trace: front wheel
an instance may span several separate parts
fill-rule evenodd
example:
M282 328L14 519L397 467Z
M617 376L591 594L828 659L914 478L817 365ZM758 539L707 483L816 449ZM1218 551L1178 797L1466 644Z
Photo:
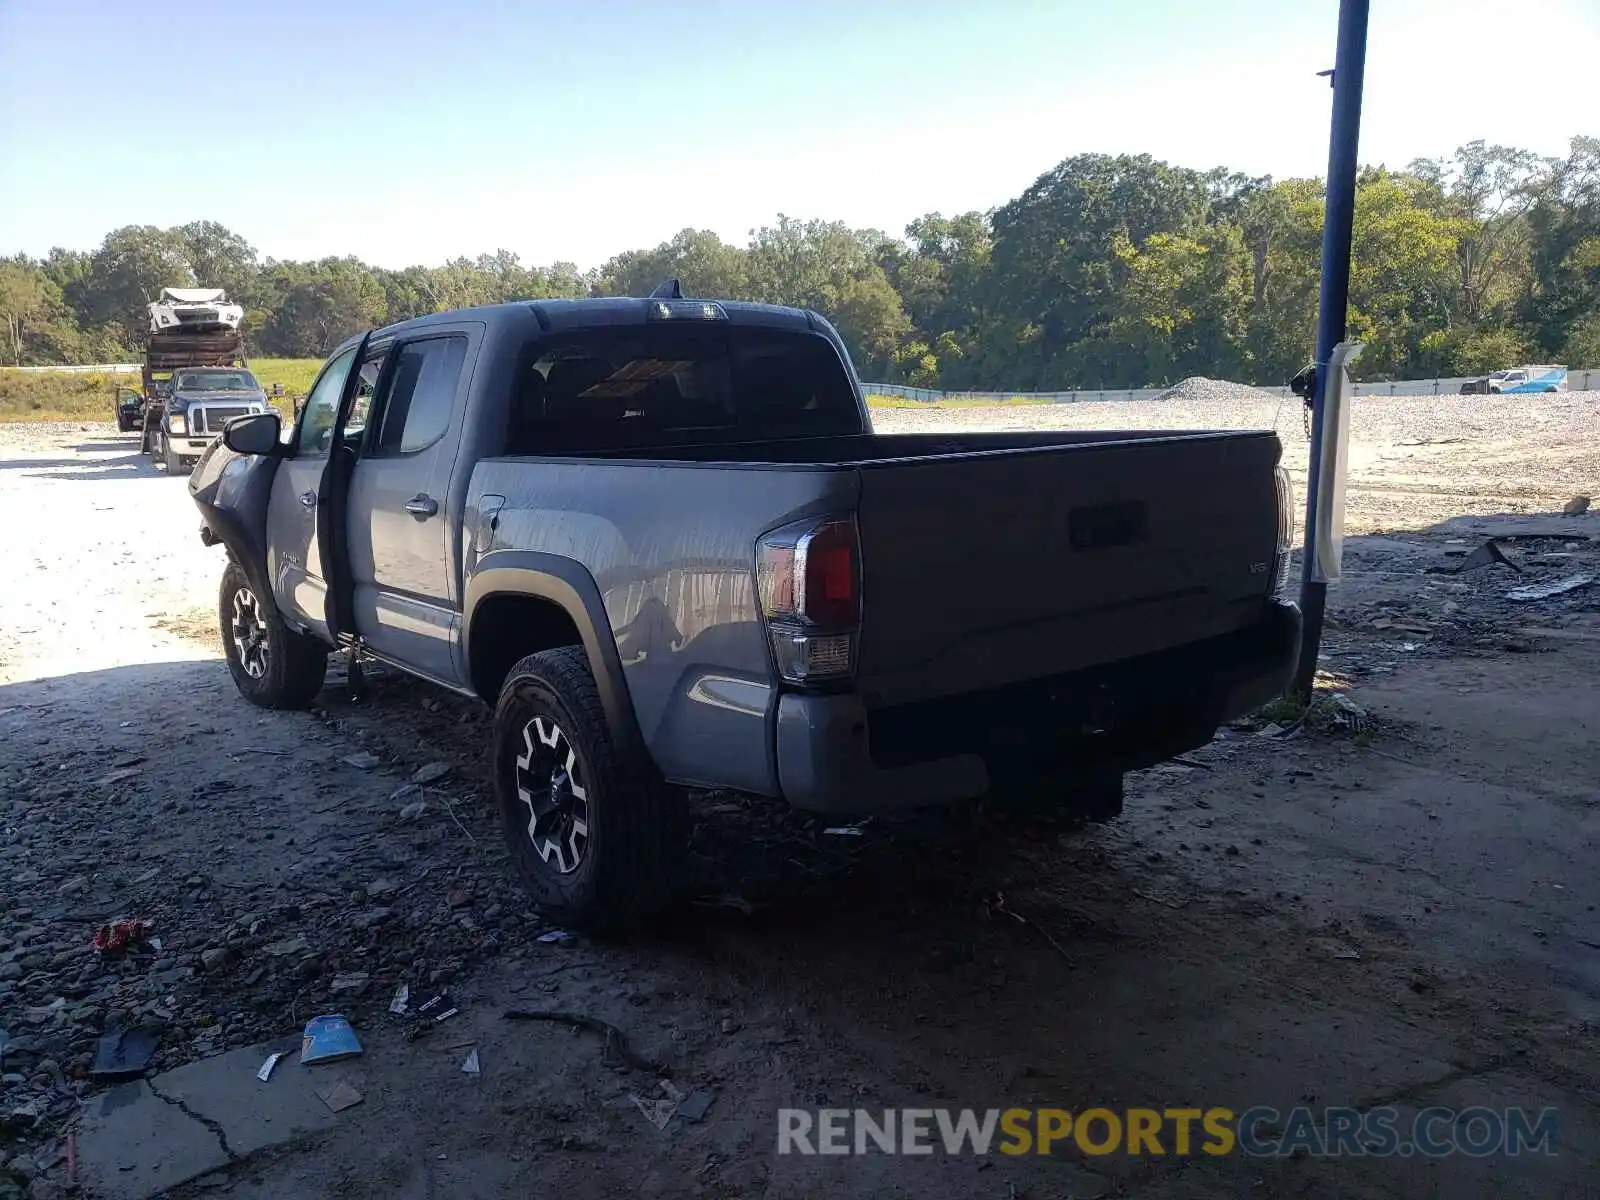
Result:
M527 656L511 668L495 708L492 771L508 846L515 866L535 901L552 919L575 928L610 928L656 911L674 898L679 866L687 844L686 811L683 796L667 785L640 746L622 747L611 730L585 655L580 647L564 647Z
M269 709L305 708L323 687L327 664L327 649L316 641L286 627L270 596L258 596L242 567L231 559L223 575L219 599L220 631L229 671L240 693L251 702Z
M184 459L174 451L166 435L161 434L161 449L164 467L167 474L172 475L183 473L184 469Z

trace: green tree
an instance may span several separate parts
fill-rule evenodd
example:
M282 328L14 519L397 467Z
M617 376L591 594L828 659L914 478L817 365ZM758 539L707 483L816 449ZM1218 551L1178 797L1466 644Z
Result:
M127 226L110 233L90 258L88 273L79 281L76 295L68 295L83 326L116 323L126 330L137 330L142 338L148 326L147 304L156 299L163 287L194 286L195 280L189 263L187 241L180 229L162 230L152 226Z
M685 295L721 299L749 299L750 293L745 251L722 241L714 232L685 228L668 241L650 250L628 251L609 260L598 272L596 291L604 295L646 296L665 280L679 279Z
M42 320L46 310L46 281L41 272L25 261L0 261L0 318L4 323L10 359L14 365L22 365L24 337L33 323Z

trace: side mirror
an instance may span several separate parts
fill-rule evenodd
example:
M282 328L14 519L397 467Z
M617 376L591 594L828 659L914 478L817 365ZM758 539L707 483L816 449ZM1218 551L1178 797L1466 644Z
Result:
M224 427L222 437L223 443L229 450L241 455L274 455L281 451L281 419L277 412L266 412L236 417L228 421Z

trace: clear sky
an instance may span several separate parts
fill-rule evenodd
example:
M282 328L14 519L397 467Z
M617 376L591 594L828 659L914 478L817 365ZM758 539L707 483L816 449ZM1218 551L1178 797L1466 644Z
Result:
M918 214L989 208L1012 197L1060 159L1077 152L1146 152L1175 163L1281 176L1324 172L1330 90L1314 73L1332 65L1337 0L742 0L215 0L0 0L0 252L94 247L111 227L218 219L278 259L350 254L390 267L508 248L534 264L566 259L586 268L621 250L659 243L684 226L708 228L737 243L780 212L899 232ZM1398 166L1478 137L1559 155L1573 134L1600 134L1600 0L1373 0L1361 160Z

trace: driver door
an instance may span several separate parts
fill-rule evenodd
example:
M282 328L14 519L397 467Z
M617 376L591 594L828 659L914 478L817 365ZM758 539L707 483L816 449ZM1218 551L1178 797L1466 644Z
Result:
M304 403L287 456L281 461L273 479L267 519L267 566L276 604L288 623L332 643L326 612L327 583L323 576L318 535L317 508L325 469L328 463L341 399L358 347L351 347L331 358L322 370Z

